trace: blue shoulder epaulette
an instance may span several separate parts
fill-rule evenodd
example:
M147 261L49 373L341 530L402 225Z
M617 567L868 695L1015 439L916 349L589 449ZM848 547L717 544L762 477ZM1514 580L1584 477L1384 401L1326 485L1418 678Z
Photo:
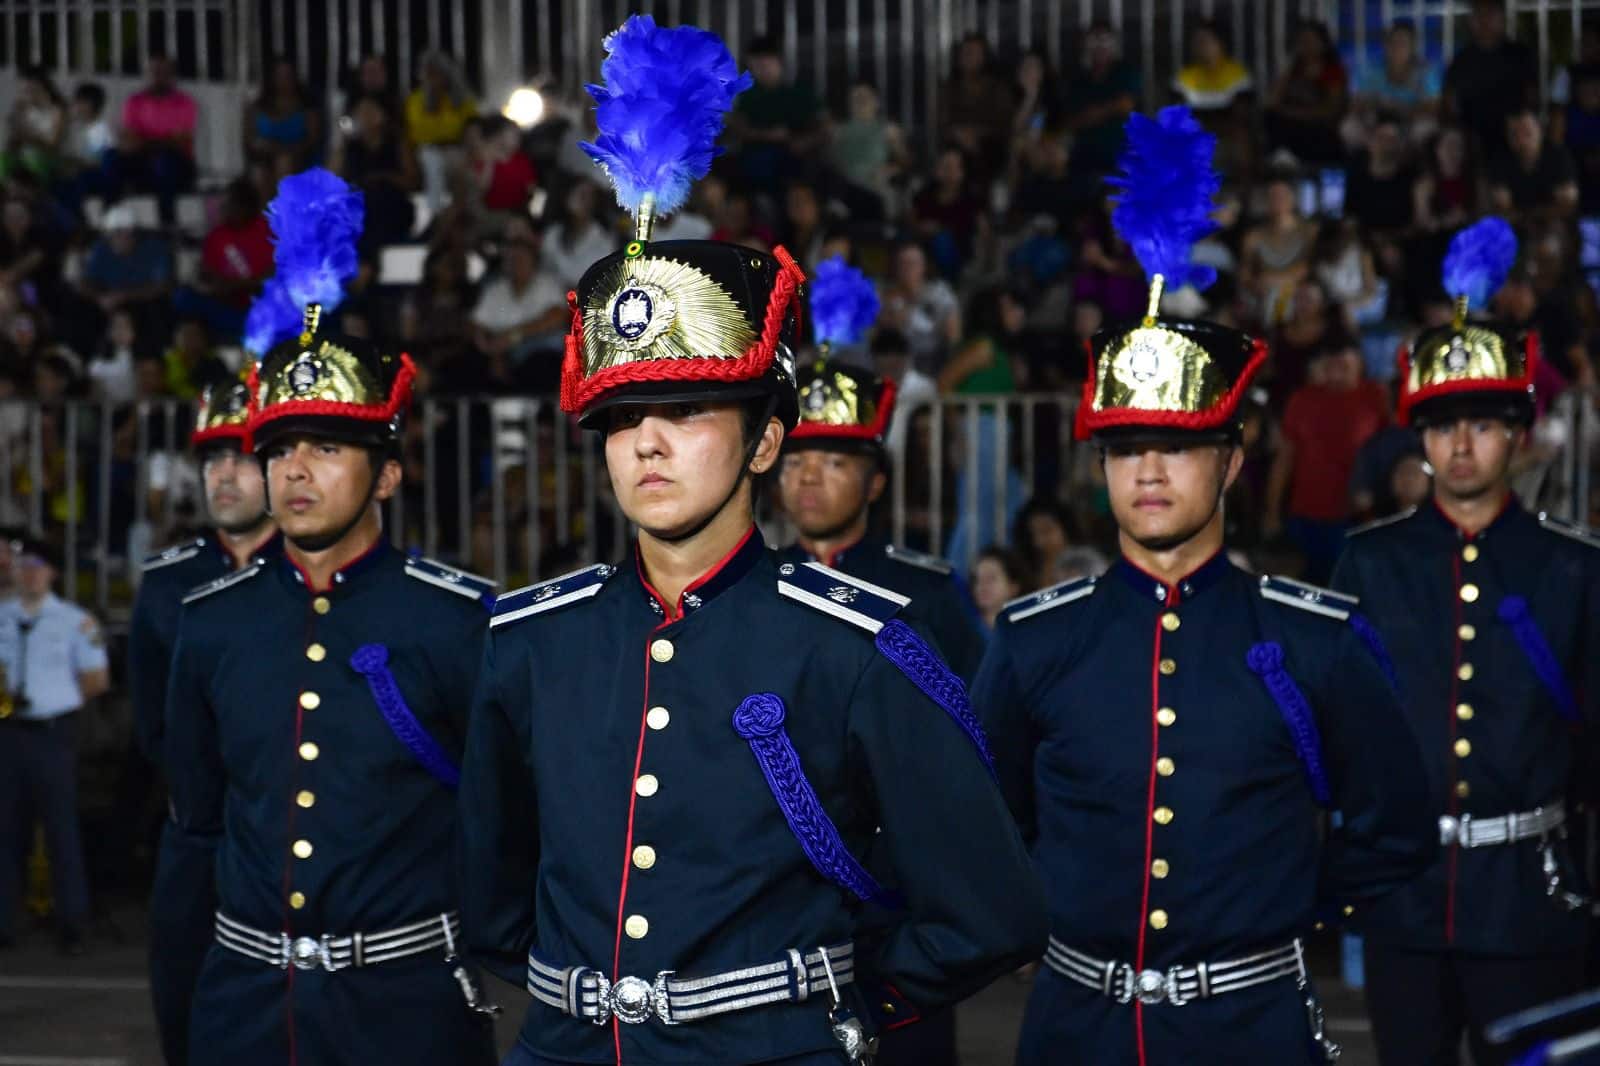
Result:
M558 609L598 594L607 580L617 572L617 568L608 564L595 564L544 582L538 583L507 593L496 600L490 624L492 628L512 623L534 615Z
M1260 592L1264 598L1347 622L1359 603L1358 598L1292 579L1264 574L1260 579Z
M494 592L497 585L490 579L455 568L423 556L411 556L406 559L405 569L406 575L421 581L478 601L491 608L495 601Z
M952 575L954 567L947 560L930 554L916 551L890 544L885 546L885 553L887 557L896 561L927 570L943 576Z
M1015 623L1062 605L1087 597L1093 592L1097 579L1093 575L1068 580L1007 602L1001 609L1003 616L1009 621Z
M1400 522L1413 516L1417 511L1417 506L1412 506L1395 514L1374 520L1348 530L1345 536L1352 537Z
M1541 511L1538 516L1538 521L1544 529L1577 541L1593 548L1600 548L1600 533L1585 525L1553 516Z
M185 561L199 554L208 542L203 538L198 538L187 543L173 546L145 558L141 565L141 570L146 573Z
M875 634L911 601L908 597L814 562L804 564L782 563L779 568L778 592L782 595L834 616Z
M186 605L207 597L245 581L261 572L265 565L265 561L259 559L250 565L239 570L193 589L183 597L182 603Z

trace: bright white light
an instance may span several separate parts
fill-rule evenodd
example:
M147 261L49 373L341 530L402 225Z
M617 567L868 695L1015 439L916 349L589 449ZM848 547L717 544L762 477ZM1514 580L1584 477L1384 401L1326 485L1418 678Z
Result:
M529 129L540 121L546 108L543 99L539 92L531 88L517 88L510 96L508 102L502 110L502 114L523 129Z

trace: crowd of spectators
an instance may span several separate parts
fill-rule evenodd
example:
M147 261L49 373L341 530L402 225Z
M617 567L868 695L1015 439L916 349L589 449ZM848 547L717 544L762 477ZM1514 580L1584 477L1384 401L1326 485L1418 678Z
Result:
M1148 86L1110 24L1087 26L1058 71L1042 50L1004 56L977 33L956 44L933 128L903 128L887 115L881 87L862 80L823 100L785 68L781 41L749 41L741 58L755 76L729 119L725 153L684 210L658 223L657 239L711 237L765 250L781 242L805 265L841 253L879 281L883 315L869 342L843 354L898 380L902 399L888 442L904 465L905 539L957 558L990 616L1001 598L1102 565L1115 546L1093 455L1070 447L1070 404L1085 374L1084 343L1097 329L1144 313L1148 291L1134 255L1113 229L1106 177L1114 169L1127 115L1149 103L1186 102L1218 140L1218 231L1196 250L1220 275L1209 290L1169 292L1164 309L1233 324L1267 338L1274 353L1248 403L1245 470L1229 504L1232 543L1255 560L1324 578L1346 527L1413 503L1427 491L1416 439L1393 423L1395 352L1419 327L1450 315L1438 268L1453 232L1491 210L1516 224L1523 252L1494 312L1542 331L1546 359L1538 424L1519 482L1532 499L1569 491L1560 450L1593 420L1600 238L1600 24L1587 25L1548 85L1529 46L1508 36L1502 3L1474 3L1453 56L1427 56L1408 22L1390 24L1368 54L1350 55L1316 21L1300 23L1272 84L1256 84L1220 25L1192 22L1182 63L1167 85ZM264 209L281 178L310 165L327 165L366 193L363 266L339 319L342 328L413 355L425 397L546 398L556 390L569 291L587 264L626 241L628 228L577 143L593 134L591 108L547 94L545 122L525 130L482 102L451 55L426 53L414 86L399 85L386 56L367 56L332 94L304 84L291 60L273 60L239 119L243 174L198 173L194 152L197 107L164 55L150 58L147 83L112 115L99 85L73 86L70 101L43 71L23 71L0 155L0 398L43 402L44 414L0 408L0 463L18 501L44 477L46 526L111 511L115 555L162 543L194 518L193 478L183 472L182 433L157 406L76 418L84 469L22 462L29 433L63 447L62 400L186 400L239 370L242 316L272 266ZM462 408L435 408L433 463L468 478L437 478L427 498L461 562L492 566L490 487L504 490L513 570L534 575L566 560L523 558L526 523L540 522L547 547L606 517L584 507L554 509L559 487L582 492L576 467L525 477L515 451L538 443L547 466L560 426L507 436L498 405ZM406 539L423 516L422 419L413 420ZM395 248L409 248L414 273L396 276ZM981 398L941 414L940 397ZM109 501L83 490L110 478ZM95 442L111 434L108 470Z

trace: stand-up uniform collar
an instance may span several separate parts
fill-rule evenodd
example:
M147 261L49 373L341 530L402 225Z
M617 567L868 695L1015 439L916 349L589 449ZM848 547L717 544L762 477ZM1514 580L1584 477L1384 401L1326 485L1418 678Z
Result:
M1436 525L1453 533L1458 540L1480 542L1493 537L1524 512L1514 493L1508 493L1499 511L1491 522L1476 533L1469 532L1458 525L1443 511L1434 498L1421 508L1423 514L1431 517Z
M288 583L315 594L320 594L335 591L371 570L388 557L392 549L386 537L380 535L370 548L334 573L327 588L317 590L311 578L293 559L286 550L282 556L280 572Z
M868 548L869 538L864 535L825 554L818 554L806 548L797 542L797 546L810 558L834 569L840 569L847 558L858 555Z
M1113 568L1119 576L1137 592L1156 605L1173 605L1195 597L1227 573L1230 565L1224 549L1220 549L1188 575L1175 582L1170 583L1150 574L1124 557L1119 558Z
M675 621L703 607L720 594L733 586L749 572L765 553L765 543L758 529L752 524L738 544L725 556L684 589L676 606L669 605L661 594L652 587L646 576L637 543L635 547L635 572L642 595L653 612L669 621Z

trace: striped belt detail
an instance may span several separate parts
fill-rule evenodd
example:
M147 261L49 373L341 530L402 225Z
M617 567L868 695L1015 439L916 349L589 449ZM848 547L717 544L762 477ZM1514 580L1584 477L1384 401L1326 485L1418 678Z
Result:
M443 948L452 956L460 933L459 915L454 911L443 913L412 924L376 933L313 937L309 936L292 937L286 933L257 930L218 911L215 924L217 942L228 949L284 970L294 967L303 970L321 968L329 972L378 964Z
M1052 970L1064 977L1125 1004L1136 1000L1147 1005L1167 1003L1177 1007L1196 999L1205 999L1286 978L1309 979L1300 938L1282 947L1232 960L1188 966L1174 966L1164 970L1135 970L1131 964L1100 960L1073 949L1051 936L1044 961Z
M1564 803L1558 802L1550 805L1537 807L1530 811L1485 818L1464 814L1457 817L1441 816L1439 820L1441 846L1457 845L1464 848L1474 848L1507 844L1544 835L1562 826L1565 820Z
M527 988L535 999L566 1014L601 1026L614 1017L627 1024L639 1024L654 1018L668 1026L778 1003L803 1003L814 994L829 992L830 984L839 988L854 981L853 943L847 942L803 954L799 949L789 949L782 960L702 977L679 977L675 971L662 971L651 979L627 976L613 982L596 969L584 967L555 967L530 952Z

